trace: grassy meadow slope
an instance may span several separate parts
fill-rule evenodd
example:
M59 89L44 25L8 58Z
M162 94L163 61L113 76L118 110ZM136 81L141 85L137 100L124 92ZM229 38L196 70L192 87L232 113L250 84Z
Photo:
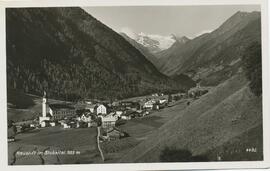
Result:
M173 146L177 148L188 149L192 152L193 155L198 155L206 153L210 150L222 145L227 142L236 137L246 133L249 130L258 126L262 123L262 107L261 98L253 95L250 91L247 85L248 81L241 75L236 75L227 81L221 84L199 99L195 101L188 107L184 110L179 112L178 117L165 124L161 127L146 140L133 149L126 155L121 158L120 162L158 162L161 151L167 146ZM258 134L261 132L256 132L254 133Z

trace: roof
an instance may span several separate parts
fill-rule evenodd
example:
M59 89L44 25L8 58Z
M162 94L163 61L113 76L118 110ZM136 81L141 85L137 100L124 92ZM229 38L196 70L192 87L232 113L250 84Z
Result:
M103 117L102 120L102 122L115 122L117 119L114 117Z
M108 105L106 104L99 104L95 106L95 110L96 109L102 105L106 108L108 108Z
M94 104L88 104L84 106L86 107L84 108L93 108L98 105Z
M124 132L122 130L116 127L113 127L109 128L106 132L108 133L114 131L121 132L119 133Z
M55 109L67 109L74 110L75 108L69 105L65 104L49 104L49 107L54 110Z
M123 114L123 116L127 116L135 114L139 113L138 112L131 110L127 110L129 111L125 111L127 112Z
M121 101L120 104L133 104L135 102L131 101Z

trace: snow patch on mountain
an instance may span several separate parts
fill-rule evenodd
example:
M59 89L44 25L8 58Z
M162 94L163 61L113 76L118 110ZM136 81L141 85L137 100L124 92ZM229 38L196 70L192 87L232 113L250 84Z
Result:
M172 44L176 41L172 35L168 36L164 36L152 34L148 34L148 35L144 33L140 32L142 33L139 33L140 40L139 38L139 43L143 44L145 43L143 38L146 37L147 37L153 40L158 42L158 47L162 50L168 49Z
M123 33L124 33L131 38L148 49L149 49L150 52L154 53L159 52L163 50L167 49L172 46L175 42L176 40L174 36L173 35L165 36L154 34L148 34L141 32L142 33L137 33L133 32L130 28L123 28L119 31Z

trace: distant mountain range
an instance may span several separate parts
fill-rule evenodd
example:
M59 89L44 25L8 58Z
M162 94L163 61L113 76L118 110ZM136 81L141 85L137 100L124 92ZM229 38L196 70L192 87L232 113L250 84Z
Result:
M49 96L56 98L67 98L73 100L79 98L89 97L109 99L114 98L121 98L131 96L136 96L153 92L162 91L174 91L185 90L189 87L175 81L160 73L152 63L147 60L143 54L129 43L121 36L100 22L80 8L26 8L10 9L6 9L6 32L7 54L7 81L9 89L19 89L36 94L41 94L44 89L48 91Z
M261 42L261 29L260 12L238 12L227 20L218 28L212 32L204 34L189 41L183 44L176 42L168 49L156 54L159 61L159 70L166 75L170 75L187 74L195 80L201 79L205 85L215 85L229 78L233 74L237 72L241 63L241 57L246 47L247 47L254 42Z
M158 47L159 41L140 41L143 40L148 40L152 37L144 34L138 35L134 33L125 34L125 38L131 42L127 37L131 38L138 43L135 47L144 51L148 50L148 52L144 54L148 60L150 60L156 67L159 71L169 76L187 75L196 81L201 80L204 85L216 85L224 81L237 72L241 67L241 57L244 51L244 49L254 42L259 42L261 39L261 33L260 12L241 12L239 11L232 16L227 20L218 28L212 32L203 34L193 39L190 39L186 37L178 37L171 35L166 47L166 48L155 50L151 47ZM130 44L134 44L134 42Z
M176 41L184 42L188 40L185 36L182 40L181 36L180 38L172 34L168 36L157 35L153 34L146 34L142 32L140 33L136 33L128 29L124 29L120 34L124 34L130 38L134 40L141 45L149 50L149 52L154 54L167 49L173 45Z
M136 48L142 52L146 58L150 61L159 69L162 64L160 59L158 58L163 57L166 52L167 49L175 47L176 49L180 45L187 43L190 39L185 36L181 37L178 37L172 34L171 36L163 37L165 36L155 35L147 35L142 33L138 34L135 33L130 31L125 31L127 32L120 32L119 34L122 36L130 43Z
M157 58L157 54L154 54L150 52L148 48L137 42L133 39L132 39L124 33L120 33L127 41L137 49L152 63L157 67L155 68L159 68L161 64L159 59ZM181 83L182 84L189 87L193 87L196 85L194 81L189 77L187 75L181 74L180 75L172 76L171 78L176 81ZM190 40L184 36L183 38L176 40L174 44L172 45L183 44ZM161 55L163 51L161 51L160 53Z

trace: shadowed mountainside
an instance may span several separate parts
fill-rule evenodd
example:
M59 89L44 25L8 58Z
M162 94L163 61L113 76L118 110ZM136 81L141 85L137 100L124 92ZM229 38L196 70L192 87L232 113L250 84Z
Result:
M74 100L80 98L102 98L106 99L123 98L129 96L140 95L158 91L167 91L184 90L188 88L186 85L180 85L171 79L162 74L146 59L142 53L131 45L121 36L97 20L80 8L34 8L14 9L8 8L6 11L6 27L7 33L6 37L7 49L7 82L9 88L20 89L26 92L40 95L43 90L46 89L50 97Z
M161 64L160 71L168 75L187 74L195 80L202 79L202 83L205 85L216 85L228 79L237 72L241 63L241 57L247 47L254 42L261 42L261 31L260 12L237 12L220 26L219 28L210 33L207 33L189 41L185 44L181 44L179 45L175 44L170 48L158 54Z
M128 36L124 33L120 33L120 35L124 37L128 42L141 52L153 65L154 63L154 66L158 67L158 63L159 63L157 58L151 53L150 53L148 49L142 45L138 43L134 40Z

